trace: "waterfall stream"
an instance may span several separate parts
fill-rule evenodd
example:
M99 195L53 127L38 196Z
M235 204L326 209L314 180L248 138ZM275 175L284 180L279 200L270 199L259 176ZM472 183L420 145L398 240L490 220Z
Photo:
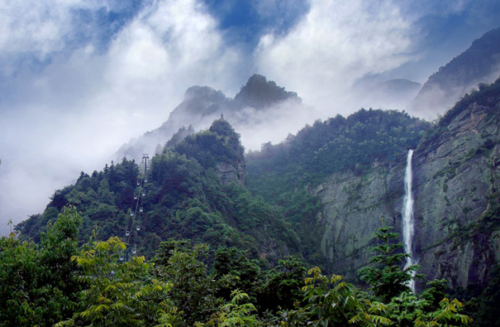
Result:
M412 162L413 150L409 150L407 158L407 164L405 174L405 181L404 179L405 187L404 209L403 214L403 234L404 250L412 256L406 259L405 269L414 264L412 248L412 242L414 234L413 204L414 204L413 196L412 191ZM415 292L415 281L412 279L409 284L409 287Z

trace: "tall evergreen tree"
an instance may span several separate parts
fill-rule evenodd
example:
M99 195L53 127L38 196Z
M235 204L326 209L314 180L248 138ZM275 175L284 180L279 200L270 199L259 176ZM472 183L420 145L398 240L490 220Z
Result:
M411 292L409 282L414 278L421 278L424 276L414 273L421 267L417 265L412 265L404 269L401 268L403 261L412 255L407 253L403 253L399 251L404 245L400 242L393 242L399 238L399 233L391 232L394 227L385 225L385 219L382 219L382 227L377 229L374 237L380 244L370 248L370 251L378 253L369 260L376 265L360 269L358 273L361 279L369 284L374 293L382 302L386 303L390 302L392 298L398 296L404 292Z

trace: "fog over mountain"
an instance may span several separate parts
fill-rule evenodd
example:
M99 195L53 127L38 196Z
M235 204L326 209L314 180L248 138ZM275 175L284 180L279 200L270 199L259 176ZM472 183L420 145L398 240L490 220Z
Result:
M376 79L362 79L356 82L351 89L350 95L353 97L352 101L357 98L362 107L389 108L407 109L408 105L418 93L422 87L422 84L405 79L393 79L380 81Z
M309 118L319 114L312 108L306 107L296 93L287 91L272 81L267 81L265 76L254 74L247 82L233 99L226 97L221 91L217 91L207 86L193 86L186 90L183 102L172 111L167 121L158 128L145 134L138 139L134 139L120 148L116 155L117 162L123 158L139 160L143 153L159 153L174 134L181 128L190 128L194 130L207 129L216 118L223 117L235 127L238 132L242 134L243 145L250 149L259 149L262 143L283 141L290 131L298 131Z
M375 92L372 105L351 88L373 79L381 90L409 86L404 90L414 92L415 83L386 81L404 80L423 84L431 74L468 48L475 39L498 26L499 2L491 0L482 1L398 3L391 1L356 0L340 4L332 1L311 0L242 2L189 0L64 1L54 0L39 2L21 0L0 4L0 160L0 235L8 232L7 221L19 222L31 214L41 212L54 190L72 183L81 171L89 172L100 169L115 158L116 151L125 143L162 126L185 99L186 90L196 85L222 107L206 114L215 117L221 112L233 121L246 149L257 149L265 141L278 142L306 124L340 114L349 114L362 107L391 107L398 104L400 94L391 100L377 98L379 92ZM302 98L302 104L290 99L259 108L259 99L241 98L240 88L255 72ZM181 122L202 129L208 126L200 122ZM233 109L222 109L226 104Z
M415 114L428 117L435 117L436 114L442 114L454 104L457 99L472 89L477 89L478 83L490 83L497 79L500 75L500 27L487 33L480 38L474 41L470 47L464 52L454 58L449 63L442 67L428 79L416 97L411 103L410 108Z

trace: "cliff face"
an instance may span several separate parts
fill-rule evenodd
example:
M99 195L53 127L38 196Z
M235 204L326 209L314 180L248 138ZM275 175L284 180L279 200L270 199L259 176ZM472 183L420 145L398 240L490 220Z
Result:
M500 251L498 215L492 211L498 202L499 166L498 150L500 141L500 80L493 88L468 97L458 103L443 120L439 127L439 136L425 140L420 144L415 153L415 216L417 224L415 239L417 256L422 264L422 270L430 279L443 277L448 279L453 287L464 287L470 284L486 285L488 272L495 260L500 258Z
M500 170L499 146L500 140L500 80L494 84L462 99L419 144L413 156L414 182L413 190L415 199L414 209L416 225L414 240L414 253L428 279L447 278L450 282L450 287L464 287L471 284L486 285L487 273L496 260L500 259L500 216L498 212L498 193ZM323 253L332 263L333 271L353 276L360 267L367 264L366 248L370 246L372 233L381 225L380 218L385 218L398 232L402 231L402 209L404 193L404 172L406 164L406 154L402 154L395 162L375 162L369 171L359 176L349 172L334 174L325 182L310 191L321 199L323 209L318 221L324 226L321 245Z
M332 271L336 273L342 273L351 278L355 276L358 269L366 265L371 254L366 251L372 244L371 239L377 228L381 226L381 218L385 218L388 225L395 225L396 229L400 230L401 214L399 210L402 206L404 165L391 166L374 163L369 173L357 175L352 172L342 173L337 173L329 177L326 182L311 190L312 194L318 196L322 204L323 209L317 223L324 225L321 244L322 251L330 262Z
M236 163L232 164L224 162L218 162L216 165L215 170L218 175L220 180L223 185L228 185L234 182L242 186L244 185L245 163L244 158L240 157Z

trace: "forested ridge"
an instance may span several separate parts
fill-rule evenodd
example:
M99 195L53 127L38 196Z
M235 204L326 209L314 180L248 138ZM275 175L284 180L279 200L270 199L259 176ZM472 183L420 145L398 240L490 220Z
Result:
M318 199L307 190L325 180L327 176L338 172L353 171L358 175L368 174L374 162L389 164L394 161L401 160L409 149L415 148L420 140L430 128L430 123L408 115L407 113L394 110L368 110L362 109L346 118L339 115L324 121L318 120L311 126L306 126L295 135L290 134L284 142L274 145L270 143L263 144L259 152L250 152L247 156L247 180L248 188L253 194L261 196L271 203L283 208L285 219L294 226L302 241L304 253L309 254L310 262L328 267L328 263L320 252L320 244L321 240L318 236L318 229L324 228L317 223L317 216L321 209Z
M261 173L271 170L279 171L279 175L290 174L294 178L300 176L299 183L316 183L331 174L340 171L351 170L362 171L369 168L374 161L392 161L403 155L409 149L415 148L430 126L430 123L396 110L384 110L362 109L346 118L340 115L323 121L318 120L311 126L307 125L295 135L290 134L284 142L276 145L269 143L263 144L261 150L257 152L250 152L247 156L247 162L249 169L249 180L253 181Z
M239 136L225 120L216 120L209 130L187 136L174 147L165 147L162 153L151 158L145 183L137 187L137 182L145 176L136 163L125 159L121 163L108 165L101 171L88 175L82 172L76 183L55 192L43 214L33 216L15 227L24 235L39 241L40 233L45 230L48 222L55 221L63 206L70 204L75 205L82 214L83 221L80 233L80 242L87 241L93 230L97 228L98 238L104 240L112 236L125 236L128 227L132 234L131 238L137 246L139 253L150 257L162 241L172 238L178 239L187 238L214 246L226 245L248 250L254 258L261 256L277 259L279 255L294 253L299 254L300 241L288 223L284 221L280 210L266 203L259 197L253 197L238 180L238 170L244 169L243 149L239 141ZM221 183L217 168L218 164L224 164L234 169L234 183ZM129 214L136 202L133 197L142 194L143 212L132 218ZM138 226L142 227L141 231L136 231L132 221Z

